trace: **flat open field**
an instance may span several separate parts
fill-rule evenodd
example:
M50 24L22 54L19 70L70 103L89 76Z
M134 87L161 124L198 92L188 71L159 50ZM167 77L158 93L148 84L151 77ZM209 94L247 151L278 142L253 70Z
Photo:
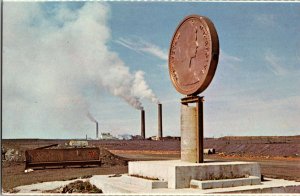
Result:
M177 138L165 138L158 141L144 140L132 140L124 141L117 140L103 141L89 141L89 146L96 146L101 148L102 158L105 164L101 167L89 167L79 168L73 167L38 170L28 173L24 173L24 162L25 158L24 154L26 150L53 144L58 144L62 147L70 140L40 140L36 139L20 140L2 140L2 147L7 151L13 149L13 154L9 160L2 161L2 187L6 192L17 186L41 182L59 180L65 180L94 175L127 173L127 166L126 162L132 160L159 160L180 159L180 140ZM204 148L216 148L216 154L209 155L205 155L205 159L210 159L222 161L242 160L259 162L261 167L263 176L275 178L282 178L292 180L300 181L300 136L294 136L292 137L225 137L216 139L212 138L205 139L204 144Z

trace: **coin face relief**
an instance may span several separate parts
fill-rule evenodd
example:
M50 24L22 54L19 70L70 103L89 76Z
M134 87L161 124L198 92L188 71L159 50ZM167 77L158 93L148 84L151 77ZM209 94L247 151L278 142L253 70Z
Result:
M185 95L196 95L205 90L210 83L214 75L217 66L219 54L219 43L217 33L212 22L206 17L196 15L192 15L185 18L178 26L173 36L169 52L169 73L173 84L177 91Z

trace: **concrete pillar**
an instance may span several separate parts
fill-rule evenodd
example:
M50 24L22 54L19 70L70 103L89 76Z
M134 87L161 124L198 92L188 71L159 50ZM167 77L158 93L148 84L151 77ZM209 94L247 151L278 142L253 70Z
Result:
M197 121L198 125L197 136L197 162L202 163L204 162L204 143L203 145L204 137L204 113L203 104L204 100L203 97L200 97L199 101L196 103L197 107L197 114L198 118Z
M197 139L198 135L197 122L198 118L197 117L197 108L193 106L190 106L182 104L181 107L181 159L182 161L193 162L195 163L199 161L197 161Z

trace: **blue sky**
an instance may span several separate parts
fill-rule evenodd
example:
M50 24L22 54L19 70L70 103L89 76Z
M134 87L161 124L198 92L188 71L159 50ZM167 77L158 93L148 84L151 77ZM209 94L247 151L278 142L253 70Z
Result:
M85 116L89 111L99 122L100 132L110 132L115 135L126 133L135 135L140 134L140 106L146 109L146 136L157 135L157 105L158 99L163 105L163 123L164 135L180 135L180 100L183 96L176 91L169 80L167 61L169 44L176 27L185 16L195 14L207 16L214 22L219 37L221 53L217 70L211 85L200 95L205 96L204 108L205 128L204 136L209 137L218 137L228 135L298 135L300 126L300 76L300 25L300 3L205 3L119 2L31 3L27 3L4 2L3 100L3 138L84 138L86 134L90 137L95 137L95 125Z

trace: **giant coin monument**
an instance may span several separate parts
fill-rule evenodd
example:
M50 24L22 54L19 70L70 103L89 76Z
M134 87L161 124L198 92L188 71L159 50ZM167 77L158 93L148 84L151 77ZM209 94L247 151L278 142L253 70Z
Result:
M187 193L194 192L197 188L198 193L203 193L204 188L209 190L207 192L215 193L212 189L238 186L257 185L261 182L259 165L257 163L239 162L222 162L212 161L204 163L203 156L203 96L199 96L210 84L216 71L219 55L219 43L217 33L213 24L209 19L203 16L193 15L186 17L178 26L172 38L169 54L169 70L171 81L178 92L184 95L181 101L181 160L134 161L128 162L128 175L123 176L119 179L105 179L104 182L110 184L109 187L113 187L116 182L126 183L121 187L117 187L118 190L126 189L126 192L137 192L170 193ZM183 192L175 192L179 188ZM132 186L137 184L139 188ZM218 190L224 192L226 190Z
M186 95L187 96L181 99L182 106L181 107L181 160L190 162L203 163L203 96L198 96L198 94L204 91L208 87L212 80L217 67L219 55L219 42L216 30L212 22L207 17L196 15L190 15L183 19L177 28L173 36L169 52L169 72L172 83L179 93ZM196 107L189 107L188 103L196 103Z

